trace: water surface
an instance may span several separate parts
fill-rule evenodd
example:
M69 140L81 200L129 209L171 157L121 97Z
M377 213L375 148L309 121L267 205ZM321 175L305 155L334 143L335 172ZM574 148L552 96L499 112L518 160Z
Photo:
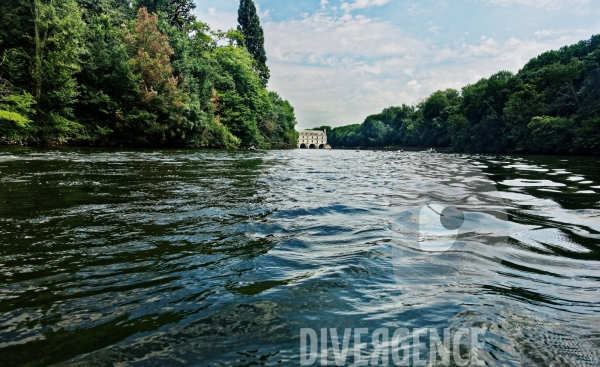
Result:
M598 157L470 156L388 152L318 151L257 152L215 151L122 151L91 149L36 150L32 149L3 149L0 158L0 366L49 366L205 366L298 365L300 328L415 328L482 327L485 346L480 356L489 366L600 366L600 163ZM412 233L405 215L430 203L450 203L477 211L492 210L479 228L460 235L473 251L424 251L408 246ZM488 191L474 190L467 172L482 171L502 199L490 202Z

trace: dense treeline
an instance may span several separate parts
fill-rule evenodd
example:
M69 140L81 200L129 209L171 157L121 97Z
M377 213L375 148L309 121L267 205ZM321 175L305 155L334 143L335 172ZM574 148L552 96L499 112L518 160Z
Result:
M515 75L507 71L503 71L465 87L460 91L449 89L436 92L415 106L389 107L379 114L367 117L363 124L335 128L321 127L316 129L327 129L329 142L335 147L375 147L392 146L451 147L460 152L514 152L600 154L600 34L586 41L554 51L549 51L531 60Z
M287 148L296 146L295 118L292 106L277 94L266 90L269 75L263 46L264 38L254 3L250 0L240 1L240 26L238 30L214 31L193 16L194 0L3 0L0 4L0 144L66 144L89 145L202 147L222 147L255 146L267 148Z

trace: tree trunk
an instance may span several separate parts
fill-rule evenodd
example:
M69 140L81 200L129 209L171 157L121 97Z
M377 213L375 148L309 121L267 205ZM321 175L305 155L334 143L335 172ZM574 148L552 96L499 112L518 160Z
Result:
M41 99L42 80L41 70L42 58L42 48L40 36L39 25L38 25L40 18L39 0L32 0L33 7L32 11L34 19L34 35L35 51L33 79L34 79L34 97L37 103Z

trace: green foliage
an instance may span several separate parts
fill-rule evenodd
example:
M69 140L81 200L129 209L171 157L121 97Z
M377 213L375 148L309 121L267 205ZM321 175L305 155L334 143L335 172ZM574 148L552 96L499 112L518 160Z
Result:
M15 112L4 110L0 110L0 120L5 120L13 122L19 127L25 127L29 120L25 117L22 115Z
M254 58L256 62L255 67L261 78L264 86L266 86L270 77L270 71L266 64L267 59L264 47L264 35L256 9L256 7L253 0L240 0L240 3L238 11L238 30L240 30L245 37L244 44L246 48Z
M15 94L8 84L3 84L5 85L0 87L0 119L14 122L17 127L23 128L27 126L31 120L29 116L33 114L33 109L30 107L35 103L32 95L26 92L22 92L18 94Z
M332 146L339 147L353 147L360 146L362 138L359 130L362 125L356 124L334 128L328 134L328 141Z
M229 46L220 48L215 51L215 59L220 70L219 76L215 82L215 88L218 94L218 110L220 114L220 121L236 136L240 138L243 146L254 146L267 147L263 137L259 132L258 125L262 118L268 114L272 108L267 91L263 87L261 79L252 67L252 56L243 48Z
M124 135L129 136L133 139L142 137L152 143L153 138L163 144L167 139L182 138L184 133L180 126L185 120L185 111L189 97L184 91L178 78L174 76L170 58L174 52L166 36L159 31L157 27L158 17L150 15L145 8L139 8L138 16L133 33L126 31L124 37L129 53L134 76L139 83L136 104L139 110L144 112L131 116L125 115L117 116Z
M84 15L84 20L87 22L90 17L104 15L118 22L117 24L121 24L129 19L134 19L137 8L132 7L131 0L77 0L77 2Z
M20 144L27 138L30 128L31 117L34 113L32 106L35 102L32 95L26 92L17 93L9 81L0 76L0 143L7 143Z
M358 132L361 136L363 140L361 145L366 146L381 146L385 144L385 139L389 129L384 123L378 120L368 118L361 126Z
M283 99L275 92L270 91L268 95L273 110L260 122L259 128L268 145L273 148L281 148L288 149L295 148L300 134L294 129L297 122L295 116L294 109L288 101Z
M600 116L596 116L583 120L575 130L574 139L574 147L578 152L589 153L597 153L600 149Z
M451 136L451 145L455 150L460 151L472 151L471 130L472 126L469 120L463 115L459 113L460 114L454 114L448 119L450 138Z
M503 71L464 87L461 92L455 90L437 91L414 107L407 106L386 108L381 114L368 116L362 125L354 125L332 129L328 139L334 147L367 146L381 147L390 145L399 146L441 147L452 146L456 151L488 153L497 152L523 152L600 154L600 36L594 36L590 40L545 53L533 59L516 75Z
M193 0L135 0L137 7L144 7L151 13L162 13L171 24L175 25L181 29L183 29L195 21L195 17L192 13L196 6Z
M0 139L4 143L44 142L49 143L60 143L65 142L59 137L70 128L75 128L66 134L75 138L80 128L73 114L72 105L78 94L75 75L80 69L80 57L85 51L83 44L83 36L85 25L82 19L82 12L75 0L37 0L27 1L7 0L8 6L0 5L2 12L9 7L10 19L4 19L0 26L0 34L8 36L0 46L0 52L3 56L0 72L23 103L21 107L30 106L35 102L34 111L20 111L15 99L11 102L17 110L4 109L26 116L30 123L19 131L7 131L5 124Z
M537 152L547 153L562 152L568 151L569 143L572 139L571 132L573 125L573 121L567 118L543 116L541 117L534 117L528 125L529 130L530 129L532 138L530 142L531 149Z
M47 111L53 111L57 106L64 107L69 105L71 100L77 95L75 80L73 76L79 69L79 56L85 52L82 43L84 24L81 18L81 13L75 1L65 0L52 1L47 3L37 0L32 2L32 8L34 27L34 33L30 38L33 47L27 51L33 60L29 71L34 83L34 96L39 105L43 105Z
M122 134L120 121L126 116L135 113L139 86L123 36L124 32L118 25L117 20L121 16L104 14L90 16L85 36L87 51L82 58L82 69L77 76L80 92L80 96L74 106L74 112L81 123L85 125L92 142L106 145L111 139L110 133L119 132L120 137L125 138ZM120 140L114 133L112 139Z
M129 0L3 0L0 7L0 144L67 144L136 146L219 147L227 148L254 145L266 148L287 148L296 146L295 118L292 106L275 93L266 90L259 64L246 48L246 39L241 30L214 31L191 15L195 3L190 0L139 0L132 3L143 8L134 8Z

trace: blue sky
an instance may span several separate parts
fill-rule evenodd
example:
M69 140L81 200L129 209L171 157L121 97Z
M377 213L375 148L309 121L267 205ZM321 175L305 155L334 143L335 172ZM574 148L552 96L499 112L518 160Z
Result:
M338 126L362 122L366 116L377 113L387 106L416 103L436 90L461 87L501 70L516 72L531 58L545 51L574 43L600 33L600 0L429 0L415 1L393 0L255 0L265 32L265 43L271 75L269 89L276 90L295 107L300 129L323 125ZM196 0L198 18L215 29L236 28L239 0Z

